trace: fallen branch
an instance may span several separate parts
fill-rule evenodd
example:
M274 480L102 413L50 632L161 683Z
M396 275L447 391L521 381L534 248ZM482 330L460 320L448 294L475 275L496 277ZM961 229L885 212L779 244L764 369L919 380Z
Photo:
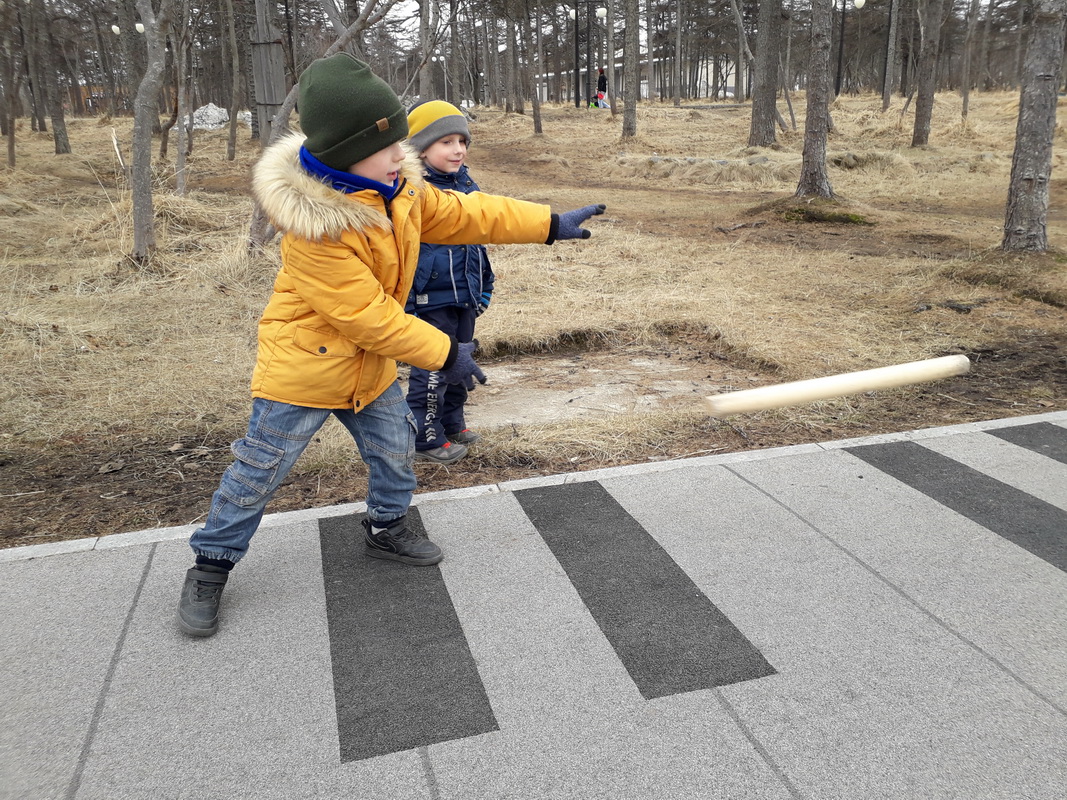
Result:
M755 228L760 227L766 224L766 221L759 221L739 223L729 226L717 226L716 230L720 232L727 233L743 228Z

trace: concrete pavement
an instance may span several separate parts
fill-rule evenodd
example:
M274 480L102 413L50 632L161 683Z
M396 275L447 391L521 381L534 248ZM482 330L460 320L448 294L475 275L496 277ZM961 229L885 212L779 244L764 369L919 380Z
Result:
M447 551L440 567L413 568L363 557L357 533L361 504L269 516L226 589L221 632L203 641L179 634L174 612L189 553L190 526L0 551L3 675L0 691L0 798L486 798L1063 798L1067 778L1067 411L854 440L605 470L418 496L410 517Z

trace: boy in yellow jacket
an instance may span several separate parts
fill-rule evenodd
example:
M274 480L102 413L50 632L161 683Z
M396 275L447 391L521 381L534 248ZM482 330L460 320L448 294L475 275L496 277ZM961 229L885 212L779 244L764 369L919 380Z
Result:
M344 53L315 61L300 77L298 109L305 136L291 135L268 148L254 170L252 191L282 237L282 265L258 327L258 355L251 386L253 403L247 434L231 446L235 459L223 476L204 525L190 539L196 562L186 575L178 610L180 629L193 636L210 636L217 631L222 592L232 567L244 556L267 503L318 429L334 414L351 434L369 471L364 537L367 555L414 565L434 565L444 557L438 546L407 528L405 518L417 482L412 468L415 425L397 380L396 360L439 372L449 384L485 378L472 356L476 343L460 343L404 310L418 260L420 241L447 244L500 243L546 243L591 235L579 225L605 209L601 204L557 215L545 206L487 194L460 195L425 185L420 162L400 144L408 132L406 114L394 92L363 63Z

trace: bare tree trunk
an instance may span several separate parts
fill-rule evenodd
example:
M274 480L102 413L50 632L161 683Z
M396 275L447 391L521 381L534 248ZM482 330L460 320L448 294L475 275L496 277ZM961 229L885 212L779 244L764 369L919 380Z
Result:
M606 23L607 35L606 47L607 51L606 64L606 72L608 76L607 89L607 94L612 117L616 116L618 112L617 93L617 75L615 65L615 51L616 51L614 34L615 0L608 0L605 4L607 9Z
M25 14L16 7L16 16L23 55L23 71L26 78L26 85L31 101L32 131L47 132L47 126L45 120L45 105L37 60L37 8L31 5L25 8Z
M459 55L459 5L458 0L450 0L449 35L449 46L450 56L447 63L450 76L452 102L458 107L462 106L464 93L461 75L461 63Z
M55 62L56 55L60 51L53 35L53 26L49 25L47 19L49 9L45 1L41 0L42 40L47 45L42 48L41 56L42 68L45 78L43 85L51 120L55 154L70 154L71 149L65 121L62 96L59 85L59 67Z
M899 34L900 26L899 22L901 14L900 0L890 0L886 42L886 53L883 73L882 92L882 111L885 112L890 107L892 94L897 82L898 73L897 69L899 56Z
M1034 13L1028 36L1014 151L1008 196L1002 249L1009 251L1031 251L1042 252L1048 249L1046 223L1047 219L1060 66L1067 22L1067 0L1034 0Z
M419 70L419 96L421 100L433 99L431 67L432 63L429 54L432 48L431 33L431 10L433 0L419 0L419 40L422 57L422 63Z
M175 83L173 101L171 104L171 115L160 127L160 138L159 157L162 162L168 157L169 139L170 132L178 120L178 107L179 87ZM165 89L163 94L166 95Z
M782 0L760 0L754 76L752 95L752 106L748 146L768 147L776 144L776 104L780 51L780 24L782 13Z
M928 145L929 140L935 91L937 83L937 67L943 6L944 0L924 0L920 9L921 40L915 104L915 119L911 146L915 147Z
M16 27L14 10L11 4L5 3L0 5L0 45L2 45L2 59L4 98L4 128L6 132L7 144L6 151L8 167L16 167L15 131L16 111L20 78L17 66L16 43Z
M640 20L638 0L623 0L623 8L625 28L624 41L623 83L623 96L624 108L622 134L623 139L635 137L637 133L637 108L641 77L639 63L639 34Z
M122 52L126 63L127 94L132 103L139 89L143 68L141 44L142 35L136 30L136 19L135 8L139 11L142 0L118 0L115 5L120 31L118 35ZM141 14L141 21L147 29L147 23Z
M500 95L502 84L505 88L505 96L507 95L505 82L501 80L502 72L500 62L500 55L498 37L498 29L496 19L492 18L489 23L492 31L492 38L487 41L488 62L490 69L487 69L487 75L492 75L490 86L493 106L498 106L506 104L507 96L502 104Z
M227 148L227 160L235 161L236 141L240 103L240 61L236 29L236 22L232 0L224 0L225 23L228 35L228 45L231 61L231 75L232 81L229 114L230 119L229 124Z
M145 29L145 36L148 52L148 62L134 100L134 121L131 175L134 241L131 259L139 265L147 265L156 247L152 188L153 179L152 162L152 131L158 126L157 97L163 81L165 54L166 31L171 22L174 0L159 0L158 13L151 0L137 0L137 7Z
M104 113L111 117L117 116L118 100L118 91L113 67L103 43L103 37L99 25L94 17L92 24L96 46L98 66L107 83L107 108Z
M528 72L532 89L531 98L534 129L534 133L539 135L543 133L541 116L540 93L540 80L538 76L541 70L538 52L532 41L533 37L532 27L539 27L539 14L536 8L531 9L528 0L526 4L526 13L521 21L522 33L526 43L527 52L535 52L538 57L531 60L529 65Z
M505 21L505 39L508 46L503 55L504 67L504 91L505 113L512 113L517 111L515 84L515 76L513 52L516 46L515 41L515 29L514 22L509 16Z
M186 193L187 175L187 156L189 149L189 128L191 121L190 96L189 85L191 81L189 71L191 43L191 35L189 15L189 0L181 0L179 23L175 27L174 49L176 53L177 125L175 175L175 194L181 196Z
M1012 80L1011 88L1022 85L1025 73L1023 72L1025 55L1024 42L1026 42L1026 35L1027 29L1025 23L1027 4L1026 2L1017 2L1016 51L1015 61L1016 67Z
M971 0L971 4L966 21L966 32L961 80L962 107L961 115L965 121L968 115L970 93L972 86L971 70L973 59L974 39L980 8L980 0Z
M746 98L746 79L748 66L753 57L749 48L743 22L743 17L736 0L730 0L731 6L736 23L738 40L737 58L735 80L735 102L742 103Z
M991 73L989 69L989 48L991 33L992 19L998 4L997 0L990 0L986 7L983 22L983 28L980 45L978 70L981 85L985 91L991 90L993 85Z
M682 72L682 28L684 20L684 0L677 0L675 50L674 57L673 82L673 105L680 108L681 94Z
M832 19L832 0L812 0L812 15L808 78L805 132L801 176L795 196L800 197L812 196L830 199L835 197L826 168L826 147L829 128L830 62Z

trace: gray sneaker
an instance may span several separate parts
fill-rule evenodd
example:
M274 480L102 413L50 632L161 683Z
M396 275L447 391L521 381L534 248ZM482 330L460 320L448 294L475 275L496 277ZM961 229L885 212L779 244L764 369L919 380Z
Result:
M466 445L459 443L446 442L441 447L425 450L416 450L414 458L429 461L441 464L451 464L459 461L468 453L468 449Z
M178 620L181 630L190 636L205 637L215 634L217 630L222 593L229 575L227 571L217 571L211 567L195 566L187 571L185 582L183 586L178 611Z
M466 428L460 431L446 435L450 442L466 445L474 444L482 440L482 436Z
M418 566L434 565L443 559L443 553L439 547L427 538L409 529L403 517L395 522L388 528L376 533L372 531L370 520L365 517L362 521L367 556L391 560Z

